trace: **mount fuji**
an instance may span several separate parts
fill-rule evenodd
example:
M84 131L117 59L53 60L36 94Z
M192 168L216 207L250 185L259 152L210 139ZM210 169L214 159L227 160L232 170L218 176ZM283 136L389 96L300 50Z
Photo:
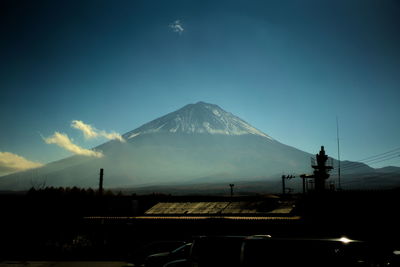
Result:
M213 104L200 102L187 105L182 108L143 125L123 135L126 142L114 140L105 143L93 149L103 153L104 157L98 158L75 155L62 160L50 163L40 168L12 174L0 178L0 190L25 190L38 185L69 187L73 186L97 188L99 168L104 168L105 173L104 186L108 188L133 188L148 186L198 184L212 184L241 181L279 181L282 172L298 173L311 173L310 159L313 155L281 143L234 115ZM356 171L368 173L375 170L364 164L360 163L360 168Z

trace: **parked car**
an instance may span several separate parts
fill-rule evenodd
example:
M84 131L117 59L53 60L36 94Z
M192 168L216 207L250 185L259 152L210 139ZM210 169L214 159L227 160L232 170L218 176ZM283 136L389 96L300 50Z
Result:
M250 236L243 241L240 262L242 267L248 267L275 266L275 267L298 266L318 267L323 266L328 267L351 266L365 267L380 266L393 266L393 251L390 247L381 243L352 240L346 237L336 238L274 238L266 236Z
M187 244L173 251L154 254L147 257L145 265L147 267L167 266L171 267L208 266L231 266L229 267L239 266L240 262L240 254L242 242L246 236L200 236L195 238L191 244Z
M190 250L192 246L192 243L187 243L177 248L170 251L153 254L147 256L144 263L145 267L161 267L165 265L166 263L177 260L186 259L188 258L190 254Z
M151 255L159 253L169 252L174 250L186 244L187 243L186 241L178 240L163 240L159 241L155 241L148 243L144 245L136 251L134 253L133 258L133 262L136 266L140 266L144 264L148 256Z
M247 237L239 236L204 236L195 238L186 257L180 259L176 258L162 266L167 267L212 267L216 266L245 267L257 267L262 266L281 267L306 266L310 267L323 266L331 267L344 266L368 267L377 266L398 266L398 259L396 260L392 249L380 243L358 241L345 238L336 238L332 239L328 238L319 239L311 238L274 238L268 235L260 235Z

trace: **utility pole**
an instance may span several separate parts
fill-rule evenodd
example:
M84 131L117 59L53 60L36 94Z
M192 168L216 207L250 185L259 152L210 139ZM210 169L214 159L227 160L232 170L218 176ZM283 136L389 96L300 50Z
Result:
M340 153L340 147L339 134L338 117L336 117L337 131L337 143L338 159L338 190L341 190L341 170Z
M233 190L234 184L229 184L230 187L231 197L233 197Z
M286 187L285 180L287 179L291 179L296 177L293 175L282 175L282 195L284 196L286 193ZM294 190L289 190L289 194L292 191Z
M99 186L99 195L102 196L103 194L103 182L104 170L102 167L100 170Z
M286 189L285 188L285 182L286 176L284 175L282 175L281 179L282 177L282 194L284 197Z
M307 194L305 193L308 192L308 182L310 182L306 179L311 178L315 177L312 175L303 174L299 176L301 177L299 178L303 178L302 179L303 195Z

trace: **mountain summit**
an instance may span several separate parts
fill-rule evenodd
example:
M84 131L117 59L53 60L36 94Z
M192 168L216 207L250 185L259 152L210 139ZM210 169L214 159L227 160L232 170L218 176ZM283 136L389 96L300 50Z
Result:
M235 136L249 134L264 137L272 140L271 137L255 128L240 118L224 110L217 105L203 102L199 102L195 104L189 104L180 109L152 121L124 135L124 139L130 139L140 135L152 133L172 133L201 134L205 133L212 134L230 135Z

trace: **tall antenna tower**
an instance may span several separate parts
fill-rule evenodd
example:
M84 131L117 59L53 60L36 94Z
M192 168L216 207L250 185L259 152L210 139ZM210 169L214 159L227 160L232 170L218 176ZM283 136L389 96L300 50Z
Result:
M337 135L337 143L338 159L338 189L341 190L341 169L340 152L339 130L338 117L336 116Z

